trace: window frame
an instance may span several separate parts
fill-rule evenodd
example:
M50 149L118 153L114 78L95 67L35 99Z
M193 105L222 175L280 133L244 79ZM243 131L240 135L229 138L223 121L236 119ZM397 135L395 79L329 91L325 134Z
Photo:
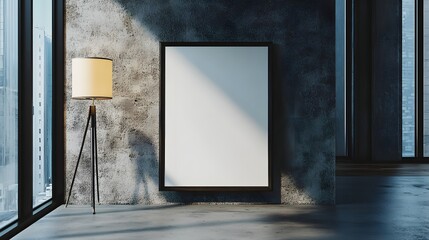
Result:
M415 104L416 108L415 127L415 157L403 157L403 162L410 163L429 163L429 157L424 157L424 55L423 51L424 47L424 9L423 5L425 0L415 0L415 87Z
M34 208L32 195L33 187L33 158L32 153L33 149L32 124L33 100L32 67L33 45L32 41L33 37L32 25L33 7L32 0L20 0L18 4L18 120L18 219L0 229L0 237L8 239L12 237L45 215L64 203L64 188L65 184L64 177L64 0L52 0L52 63L56 66L51 69L53 80L52 87L52 181L53 185L52 194L52 199Z

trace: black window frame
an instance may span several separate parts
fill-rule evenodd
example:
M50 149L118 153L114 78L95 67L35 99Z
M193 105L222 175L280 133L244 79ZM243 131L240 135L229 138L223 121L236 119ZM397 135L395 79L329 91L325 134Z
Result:
M32 31L32 17L33 7L32 0L19 0L18 5L18 115L18 219L0 229L0 238L9 239L36 221L64 203L64 188L65 184L64 175L64 0L52 0L52 32L52 53L53 63L52 74L53 78L52 89L52 180L53 185L52 194L52 199L36 207L33 207L32 197L33 183L33 162L32 149L33 145L32 126L33 86L32 71L33 67L32 58L33 54Z

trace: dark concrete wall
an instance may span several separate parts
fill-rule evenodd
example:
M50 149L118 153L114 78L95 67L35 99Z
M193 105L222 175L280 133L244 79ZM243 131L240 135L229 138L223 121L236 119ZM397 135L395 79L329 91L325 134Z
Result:
M114 96L112 101L97 102L101 199L102 203L133 203L160 204L168 202L263 202L297 204L334 204L335 155L335 5L333 0L233 1L175 0L171 1L81 0L66 0L66 180L69 187L83 132L84 122L89 102L71 100L71 58L82 56L101 56L113 58L114 66ZM270 41L274 42L273 77L273 159L274 191L269 193L179 193L158 191L159 107L159 41ZM80 167L71 201L75 203L88 203L90 195L90 165L87 158ZM89 147L84 154L89 158Z

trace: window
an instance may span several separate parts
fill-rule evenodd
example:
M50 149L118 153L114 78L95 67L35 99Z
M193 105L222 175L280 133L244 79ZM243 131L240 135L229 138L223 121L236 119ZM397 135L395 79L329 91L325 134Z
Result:
M336 156L347 156L347 138L346 132L347 128L346 113L346 87L345 52L345 40L346 14L346 0L336 0L336 37L336 60L335 64L336 76Z
M382 161L394 161L402 159L406 161L415 160L429 160L429 58L429 33L429 0L402 0L398 2L382 2L375 4L353 0L349 1L346 0L346 16L345 25L347 30L345 36L341 38L339 32L345 29L341 26L343 22L341 12L336 11L336 74L336 103L337 117L336 137L337 157L346 152L350 160L363 162ZM392 87L387 87L384 93L383 86L379 81L383 76L383 71L393 71L400 74L399 78L392 74ZM381 92L383 96L397 96L396 84L400 84L401 93L400 108L396 108L397 99L392 99L392 109L387 109L383 104L388 103L387 98L379 97ZM378 112L381 108L385 111L391 113L392 120L385 129L379 130L383 120L379 118ZM387 62L377 52L394 51L391 57L386 58ZM392 146L390 154L385 154L380 149L389 148L388 143ZM401 72L396 71L396 61L400 57ZM343 9L341 0L336 0L337 9ZM387 44L379 39L392 39L392 45ZM377 14L382 13L388 10L386 19ZM391 138L380 145L378 140ZM383 66L393 62L391 68ZM401 49L400 56L395 55L399 49ZM341 46L345 38L345 48ZM402 124L401 129L397 129L398 124ZM345 65L345 70L341 68L341 64ZM390 5L390 9L383 8ZM385 135L379 138L380 133ZM397 29L403 31L397 33Z
M412 159L425 160L429 157L429 61L428 53L429 45L429 41L427 33L429 30L429 0L403 0L402 3L402 63L402 84L403 88L402 107L402 113L403 157L407 157Z
M18 106L18 61L17 57L18 53L18 2L15 0L0 0L0 41L4 47L0 49L0 57L2 60L0 67L0 106L0 170L0 229L4 226L17 219L18 213L18 118L17 112Z
M352 108L352 85L353 78L352 74L353 58L353 46L352 41L354 28L353 27L353 10L354 0L335 0L335 53L336 103L336 126L335 130L336 138L336 143L335 141L337 159L342 159L349 160L353 158L353 141L352 137L353 133Z
M422 22L423 28L423 55L421 60L423 60L422 68L423 74L423 87L424 85L423 94L423 125L424 123L423 130L423 142L424 146L423 147L424 157L429 157L429 51L428 53L429 47L429 35L428 37L429 29L429 1L425 0L423 3L423 24Z
M63 42L64 0L0 0L0 178L0 239L11 239L16 233L62 204L64 199L63 126L64 121L63 114L63 77L64 73L63 58Z
M402 157L415 157L415 99L415 48L415 0L403 0L402 5Z
M44 161L41 167L43 174L36 174L38 171L36 162L33 163L33 205L36 206L45 202L51 198L52 193L46 192L52 190L51 164L52 160L51 156L52 112L52 60L52 2L48 0L33 0L33 63L38 62L39 69L34 69L33 80L38 82L38 85L33 85L33 102L38 102L38 106L35 107L39 114L33 116L33 129L39 129L40 131L34 131L33 138L39 140L38 146L41 157ZM39 95L44 97L40 100L35 97ZM33 157L34 161L37 161L37 157ZM32 154L38 154L34 150ZM36 49L42 49L38 52Z

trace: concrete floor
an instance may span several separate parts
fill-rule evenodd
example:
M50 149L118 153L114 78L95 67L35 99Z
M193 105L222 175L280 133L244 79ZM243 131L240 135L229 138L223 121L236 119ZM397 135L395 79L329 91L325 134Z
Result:
M367 176L363 177L345 176L337 178L337 205L332 207L324 206L244 205L133 206L99 206L97 215L92 215L89 206L72 206L68 208L60 207L19 234L13 239L176 239L279 239L429 239L429 176Z

